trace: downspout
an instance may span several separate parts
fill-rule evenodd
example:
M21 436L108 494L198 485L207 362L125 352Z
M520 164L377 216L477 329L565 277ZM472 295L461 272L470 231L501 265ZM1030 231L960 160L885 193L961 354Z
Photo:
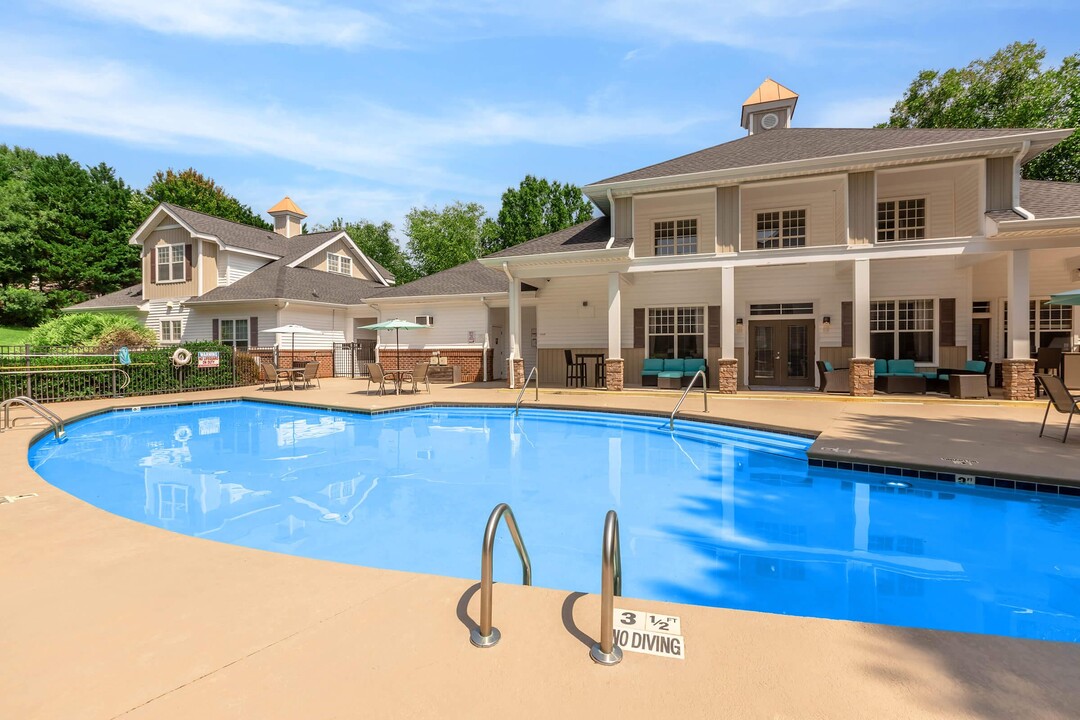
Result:
M611 220L610 224L611 230L611 234L607 243L604 249L612 249L615 239L615 212L613 194L610 188L608 188L606 193L609 204L609 209Z
M1021 151L1014 159L1014 172L1013 205L1014 211L1018 213L1027 220L1034 220L1035 216L1020 205L1020 185L1022 161L1030 149L1031 144L1031 140L1024 140Z
M484 333L484 337L482 349L482 382L489 382L488 373L488 360L490 317L488 314ZM486 297L481 296L480 301L490 313L490 308L487 303Z
M508 373L509 387L514 389L514 360L516 359L513 354L513 348L511 348L511 352L508 361L509 366L507 369ZM507 261L502 262L502 268L504 273L508 279L508 286L514 283L515 279L509 270ZM508 317L508 320L511 324L513 319Z

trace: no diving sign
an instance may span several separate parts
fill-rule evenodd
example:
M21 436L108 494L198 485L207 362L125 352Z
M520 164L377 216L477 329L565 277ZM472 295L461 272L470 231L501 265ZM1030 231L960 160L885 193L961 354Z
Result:
M664 614L614 608L614 642L627 651L679 659L685 659L685 642L681 632L681 622L678 617Z

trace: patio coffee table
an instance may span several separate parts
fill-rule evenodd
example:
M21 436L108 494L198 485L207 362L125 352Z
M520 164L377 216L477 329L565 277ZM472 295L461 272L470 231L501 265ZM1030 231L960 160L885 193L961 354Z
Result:
M875 378L875 390L891 394L896 393L926 393L926 378L920 375L910 376L893 375L891 376L883 376Z
M681 373L677 376L667 376L667 378L663 372L657 377L657 387L663 389L679 389L681 386Z

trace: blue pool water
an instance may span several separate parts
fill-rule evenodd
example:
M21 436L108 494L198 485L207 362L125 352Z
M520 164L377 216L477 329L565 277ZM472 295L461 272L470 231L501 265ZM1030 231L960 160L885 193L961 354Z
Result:
M504 408L442 408L369 415L249 402L106 413L69 425L67 443L44 437L30 451L30 463L47 481L107 511L179 533L271 551L371 566L473 578L479 577L480 543L488 513L498 501L511 503L532 558L536 586L598 592L601 527L607 509L618 510L622 532L624 592L627 596L769 612L1068 641L1080 641L1080 500L1068 497L913 480L908 488L888 484L895 477L807 467L808 439L681 421L672 434L658 417L523 409L517 420ZM496 580L520 582L520 566L504 528L495 547Z

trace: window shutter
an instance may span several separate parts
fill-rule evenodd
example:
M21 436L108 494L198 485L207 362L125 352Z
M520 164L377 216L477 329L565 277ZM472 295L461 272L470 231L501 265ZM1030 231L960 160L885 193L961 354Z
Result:
M852 302L843 302L841 316L841 332L842 336L841 341L841 346L853 348L853 306Z
M212 319L212 340L217 341L220 339L219 319Z
M258 347L258 316L251 316L249 319L249 347Z
M939 330L939 346L946 347L951 347L956 345L956 300L953 298L943 298L939 300L940 317Z
M633 348L645 348L645 308L635 308L633 312Z
M150 262L150 283L153 284L157 281L157 248L151 248L148 253Z
M184 246L185 258L184 264L185 274L185 281L192 281L192 264L193 254L192 256L193 249L191 244L187 244Z
M713 348L721 347L722 338L721 333L722 312L720 306L708 306L708 347Z

